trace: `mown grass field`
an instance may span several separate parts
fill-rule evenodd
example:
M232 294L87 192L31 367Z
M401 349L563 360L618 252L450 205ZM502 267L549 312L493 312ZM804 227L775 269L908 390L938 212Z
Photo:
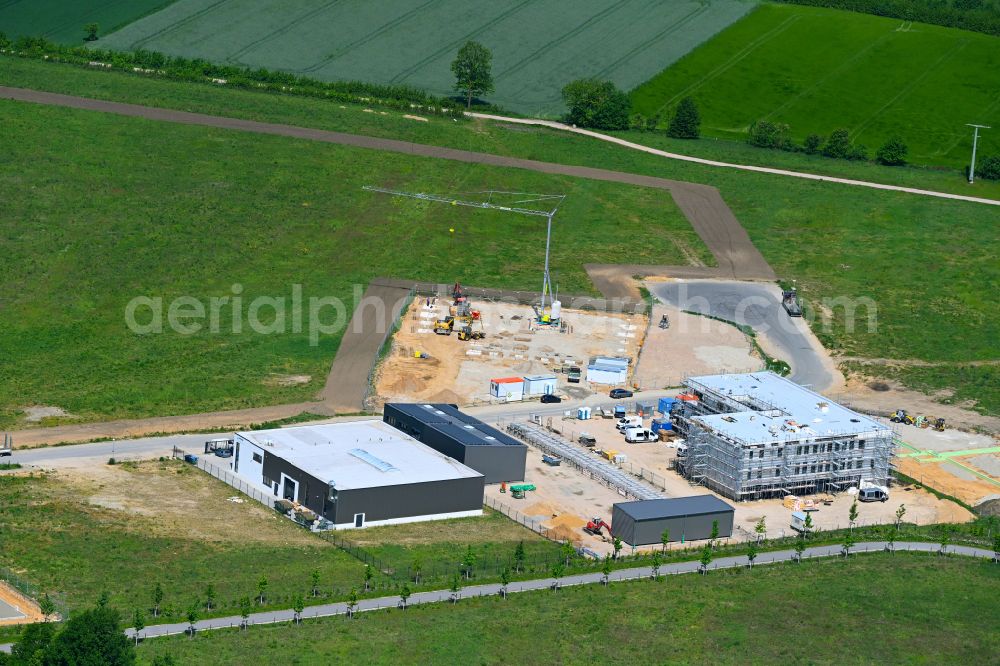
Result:
M998 227L1000 212L996 207L725 170L667 160L580 137L537 128L527 128L487 122L412 121L395 112L383 115L317 100L227 90L209 86L168 82L32 61L0 58L0 74L12 85L274 122L282 122L542 160L614 169L705 183L718 186L727 202L782 279L796 279L806 298L869 297L878 304L878 329L848 329L843 315L836 315L830 327L815 326L827 346L848 356L910 358L944 362L930 377L902 376L909 385L933 389L958 388L966 382L963 362L1000 358L1000 318L996 317L1000 279ZM202 404L225 404L221 395L231 390L248 397L227 404L254 404L309 395L313 387L276 391L243 384L231 388L200 385L191 388ZM656 263L673 262L672 250L652 248L644 240L615 255L626 261L640 249ZM52 381L39 381L10 405L47 401ZM919 180L926 171L865 167L864 174L913 173L913 183L932 188L938 182ZM515 275L477 274L467 265L463 274L474 276L470 283L498 280L503 285L515 282ZM562 257L580 287L586 287L581 255ZM996 414L1000 405L990 394L977 394L978 409ZM997 366L976 369L986 384L1000 385ZM997 191L978 183L968 191L981 196L996 196ZM452 268L425 271L434 280ZM64 209L54 209L58 219L70 219ZM594 253L604 261L611 255L595 247ZM115 405L93 403L105 414ZM105 385L123 381L120 373ZM166 407L144 406L165 414ZM245 364L256 362L251 353ZM101 126L114 126L116 118Z
M94 22L100 26L100 34L109 33L143 16L158 11L175 0L129 0L125 2L109 2L105 0L8 0L0 3L0 30L10 37L25 36L41 36L54 41L69 44L83 43L86 34L84 28L86 24Z
M557 0L523 0L513 3L498 3L487 0L393 0L375 4L358 0L331 2L324 0L249 0L237 3L212 0L180 0L164 10L139 21L96 43L100 46L122 50L147 49L222 63L287 71L324 80L359 80L387 84L407 84L439 94L451 94L454 79L449 66L459 48L468 40L477 40L493 50L496 93L486 96L489 101L517 111L555 115L563 110L559 91L566 82L589 75L610 79L629 90L745 14L754 4L749 0L725 0L666 2L648 0L608 3L597 0L580 0L569 7Z
M0 293L4 316L0 332L0 427L22 423L19 411L30 405L51 403L83 419L184 413L309 399L323 385L347 318L371 277L382 276L516 288L534 288L543 265L545 229L535 218L395 199L361 190L367 184L439 193L477 192L486 189L567 194L554 231L553 278L564 294L593 291L581 264L615 256L632 261L685 263L679 242L710 261L710 255L664 191L418 158L288 139L170 124L2 101L5 129L20 139L0 145L0 187L6 200L0 215L5 267ZM168 327L169 303L184 295L210 307L210 299L236 295L244 299L236 319L231 304L221 309L216 334L206 318L201 332L185 336ZM163 334L136 335L126 324L126 304L139 297L162 298ZM275 333L259 334L250 328L250 303L259 295L286 300L287 316ZM310 343L308 304L311 297L343 299L343 311L327 308L318 319L337 330ZM301 332L291 309L293 285L301 285L304 308ZM271 326L277 319L267 306L259 318ZM288 386L283 377L308 375L306 382ZM153 317L145 306L135 319L147 324Z
M150 462L111 465L81 473L0 477L1 566L10 569L70 610L92 604L104 590L119 609L152 608L152 588L159 582L164 589L163 619L177 621L195 600L204 600L207 584L215 586L217 614L233 614L241 596L255 594L260 575L268 576L267 608L289 607L296 594L310 595L312 571L320 571L320 595L315 601L346 598L351 588L364 589L364 563L250 499L241 504L227 501L237 493L230 487L179 461ZM472 547L481 568L495 557L511 558L518 543L524 541L527 561L550 562L559 556L558 546L499 514L490 512L481 517L409 526L377 528L372 534L340 534L392 565L405 567L420 558L428 584L444 585L430 575L437 569L445 581L456 572L468 546ZM377 571L371 585L383 595L399 583Z
M138 652L146 660L169 653L180 663L239 664L258 659L298 664L325 663L363 658L368 663L672 663L763 664L786 663L993 663L1000 648L1000 628L994 608L1000 585L1000 568L987 562L902 554L857 556L848 561L825 560L698 576L690 575L600 587L594 586L513 595L504 601L497 598L465 599L459 603L362 614L354 620L339 618L308 620L299 626L280 625L252 627L245 633L227 630L201 633L192 640L181 636L143 641Z
M909 146L911 162L960 168L967 164L971 148L971 130L965 122L1000 126L1000 38L971 32L835 10L766 3L632 92L634 110L649 117L659 114L666 119L681 98L692 95L701 109L703 135L741 139L752 122L761 118L789 124L792 137L800 143L810 132L828 136L835 128L848 128L856 142L867 145L870 156L889 136L900 135ZM984 133L979 155L1000 154L1000 133Z

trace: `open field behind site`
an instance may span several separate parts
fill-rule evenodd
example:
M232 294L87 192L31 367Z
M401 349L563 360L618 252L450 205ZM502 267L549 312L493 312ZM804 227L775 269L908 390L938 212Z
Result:
M632 96L636 112L667 118L682 97L693 96L701 108L703 134L725 138L741 137L754 120L763 119L789 124L792 137L800 142L811 132L828 136L835 128L848 128L856 142L867 146L870 154L885 140L898 134L908 145L913 163L961 167L967 163L971 146L971 131L964 123L1000 125L1000 39L988 35L849 12L779 4L765 4L634 91ZM1000 152L1000 139L995 132L981 141L981 156Z
M85 35L84 25L94 22L100 26L100 34L106 34L148 14L155 12L168 5L175 0L130 0L126 2L108 2L100 0L11 0L0 4L0 30L10 37L27 36L36 37L40 36L60 43L75 44L83 43Z
M0 293L6 326L0 332L0 345L7 350L0 361L0 427L19 422L26 407L55 406L81 419L176 414L297 401L313 396L321 388L355 298L374 276L462 282L508 288L538 288L544 256L545 226L537 218L397 199L360 190L366 183L453 194L490 188L567 194L554 230L553 279L568 293L592 291L581 264L612 256L639 262L686 263L682 250L704 256L706 249L665 192L600 182L418 158L288 139L121 118L95 113L2 102L5 126L21 140L3 143L0 182L8 194L0 220L6 270ZM168 326L169 302L180 296L193 297L209 312L209 298L239 295L242 299L242 332L234 333L233 302L221 308L218 333L211 333L208 318L199 334L180 335ZM137 335L126 328L125 307L136 296L162 298L164 334ZM261 295L285 300L288 315L277 333L257 334L250 327L250 302ZM310 344L309 298L330 296L344 299L345 311L326 308L321 323L338 329ZM302 289L301 331L296 331L290 298L295 284ZM274 324L274 308L265 305L259 320ZM150 323L150 309L141 307L136 320Z
M522 157L621 170L715 184L762 253L783 279L794 279L810 304L824 298L872 298L878 306L877 330L867 329L865 307L858 308L861 324L850 331L842 307L836 309L830 326L813 325L826 346L847 356L928 360L941 363L927 379L904 373L902 381L935 390L959 388L965 381L964 362L999 358L1000 320L995 316L1000 269L993 259L1000 251L994 230L1000 222L1000 210L994 207L748 173L740 173L666 160L581 137L537 128L513 127L502 123L441 121L415 122L395 113L383 115L314 100L282 97L155 80L44 63L0 58L0 73L13 85L31 86L63 92L269 121L291 123ZM977 391L973 407L987 413L1000 413L995 395ZM975 369L985 386L1000 385L995 365ZM969 189L972 194L988 193L981 182ZM453 279L439 270L430 279ZM656 264L670 261L654 250ZM645 247L645 240L632 243L631 248ZM613 253L604 253L607 260L619 260Z
M496 93L486 96L489 101L518 111L556 115L563 109L559 90L569 81L590 75L610 79L626 90L636 86L744 14L754 3L737 0L662 2L647 0L609 4L596 0L574 2L571 12L557 0L499 3L482 0L427 0L421 3L393 0L376 5L355 0L349 2L252 0L235 3L206 0L180 0L167 8L99 41L97 46L122 50L146 49L226 64L285 71L324 80L358 80L386 84L406 84L438 94L451 95L454 79L449 66L459 48L468 40L480 41L492 50Z
M504 601L497 598L465 599L455 606L441 605L363 614L351 622L342 617L305 622L299 627L280 626L254 627L243 635L235 631L206 632L191 640L180 636L144 641L139 653L147 659L169 652L181 663L243 664L250 660L279 660L294 652L302 663L348 660L362 653L369 662L511 663L526 658L539 663L593 662L624 663L648 660L678 663L762 664L802 660L824 663L907 661L989 663L1000 649L1000 625L993 610L1000 585L1000 568L988 562L905 554L881 555L856 556L847 561L827 560L717 573L705 577L690 575L601 587L593 586L515 595Z
M179 461L125 463L109 467L83 462L79 469L65 468L43 475L0 476L0 493L4 546L0 563L71 609L92 604L104 590L119 608L152 608L152 587L159 582L165 591L163 610L168 618L179 618L194 601L203 600L207 584L215 586L217 612L235 612L240 596L254 594L259 576L268 576L268 607L288 607L296 594L309 594L312 570L320 570L322 598L345 598L350 588L363 588L363 562L250 499L235 503L229 498L242 497L232 488ZM499 514L489 512L482 517L379 528L336 534L400 571L420 559L426 574L456 571L467 547L472 546L482 565L499 557L509 561L518 542L524 541L528 562L557 558L557 546ZM387 581L378 573L373 583L381 587Z

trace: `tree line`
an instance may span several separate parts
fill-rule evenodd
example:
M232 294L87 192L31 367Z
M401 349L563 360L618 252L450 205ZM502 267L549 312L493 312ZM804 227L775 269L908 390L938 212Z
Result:
M933 24L1000 36L1000 10L994 0L776 0L784 3L844 10L904 20Z

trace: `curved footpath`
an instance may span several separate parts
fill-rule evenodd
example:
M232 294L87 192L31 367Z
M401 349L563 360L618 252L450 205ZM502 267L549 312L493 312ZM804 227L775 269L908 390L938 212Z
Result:
M733 169L819 181L836 183L882 190L895 191L933 197L1000 206L1000 200L969 196L922 189L871 182L761 166L737 164L702 158L664 151L609 135L568 125L554 121L518 118L468 112L467 116L502 122L542 126L583 135L632 149L670 159L695 163L709 166Z
M603 574L598 572L567 576L557 580L551 577L515 582L508 585L507 592L512 593L550 589L557 583L562 587L603 583ZM303 619L344 615L349 611L346 601L307 607L302 615ZM248 620L250 624L270 624L293 621L295 615L291 609L251 614ZM355 612L360 612L399 607L400 597L396 595L359 600ZM140 634L140 638L150 638L184 633L189 628L188 622L148 626ZM609 576L609 583L652 578L652 567L639 567L614 571ZM409 605L448 602L453 594L448 589L414 593L408 601ZM197 631L239 627L242 619L238 615L198 621L195 625ZM986 559L996 559L996 553L985 549L958 545L947 548L947 554ZM458 593L463 598L499 595L500 583L467 586ZM661 565L660 575L672 575L699 572L700 566L698 560ZM754 565L779 563L791 560L795 554L792 549L759 553ZM710 570L748 567L748 558L744 555L718 558L709 566ZM841 545L808 547L803 554L803 558L835 557L841 555ZM940 545L924 542L901 542L896 544L896 550L933 553L940 550ZM852 554L885 551L887 542L862 542L853 547ZM134 630L126 629L125 634L134 638ZM9 650L9 645L2 645L0 650Z

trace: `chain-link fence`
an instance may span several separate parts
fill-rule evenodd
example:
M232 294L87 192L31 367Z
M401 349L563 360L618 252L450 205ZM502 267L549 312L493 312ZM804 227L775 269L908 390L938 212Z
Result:
M214 464L202 456L197 456L197 461L191 464L231 486L240 492L270 508L274 508L274 502L277 498L262 491L233 473ZM173 452L173 457L183 459L186 453L175 446Z

